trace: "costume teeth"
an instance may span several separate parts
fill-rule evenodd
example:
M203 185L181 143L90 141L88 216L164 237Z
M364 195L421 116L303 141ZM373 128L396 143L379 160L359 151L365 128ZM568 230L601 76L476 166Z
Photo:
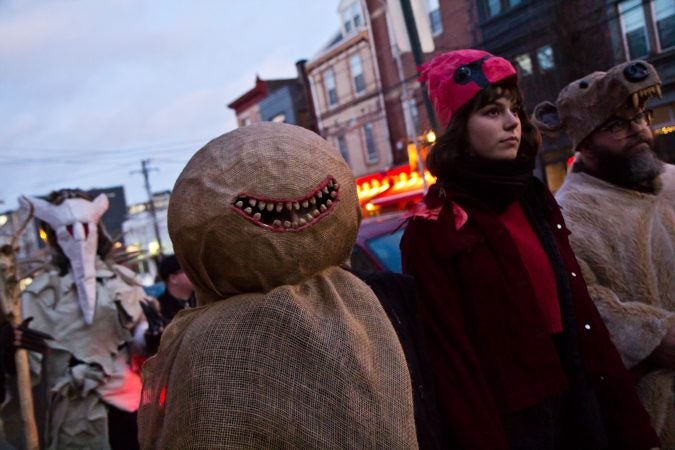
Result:
M633 108L638 108L639 106L639 96L637 92L632 94L632 102Z
M659 98L662 98L662 95L661 86L657 84L656 86L655 84L656 94Z
M333 177L328 177L312 192L296 200L290 199L273 201L267 198L263 200L244 194L238 196L231 205L238 213L258 225L277 232L282 232L300 230L317 222L325 215L330 213L331 209L337 204L339 184Z

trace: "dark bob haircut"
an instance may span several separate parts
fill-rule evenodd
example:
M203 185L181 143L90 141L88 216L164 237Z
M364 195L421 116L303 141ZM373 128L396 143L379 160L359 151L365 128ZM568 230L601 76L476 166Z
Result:
M431 149L427 158L426 165L431 174L441 180L451 177L452 167L459 159L467 157L469 153L469 148L467 132L467 126L468 120L472 113L497 100L502 97L510 99L512 103L518 106L518 116L521 122L522 136L517 158L531 158L536 154L541 144L541 136L538 130L532 123L522 105L523 101L522 93L518 87L512 86L492 85L482 90L470 101L458 110L444 133L436 142Z

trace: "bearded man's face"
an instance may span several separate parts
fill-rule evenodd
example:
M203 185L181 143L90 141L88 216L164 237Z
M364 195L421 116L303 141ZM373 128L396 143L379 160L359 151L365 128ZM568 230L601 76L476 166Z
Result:
M629 108L619 112L591 135L581 149L585 163L597 176L608 181L625 186L632 186L652 181L663 171L663 163L652 150L653 144L653 136L646 113L643 109Z

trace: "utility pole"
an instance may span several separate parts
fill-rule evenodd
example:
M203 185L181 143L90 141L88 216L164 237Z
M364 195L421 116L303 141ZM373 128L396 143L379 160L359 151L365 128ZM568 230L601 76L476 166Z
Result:
M161 259L163 256L163 249L155 207L154 200L149 180L149 170L158 170L149 167L150 161L148 158L141 161L142 168L140 172L144 177L144 184L148 197L148 205L152 220L156 238L159 248L158 252ZM135 171L131 173L139 173Z
M406 27L410 40L411 49L415 63L418 67L423 64L423 57L422 48L416 24L412 6L410 0L400 0L401 7ZM425 107L432 129L437 132L439 131L435 114L427 93L424 83L420 82L423 100L424 100Z

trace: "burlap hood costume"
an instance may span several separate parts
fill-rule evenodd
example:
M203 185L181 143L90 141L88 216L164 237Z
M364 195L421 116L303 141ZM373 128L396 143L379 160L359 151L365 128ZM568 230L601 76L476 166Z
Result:
M174 186L169 211L169 229L179 261L195 285L199 308L179 313L163 336L158 355L144 366L144 393L139 419L142 448L417 448L410 382L404 356L394 331L372 290L354 276L337 266L348 259L361 218L354 182L348 167L326 141L310 131L291 125L264 123L238 129L211 141L192 158Z

